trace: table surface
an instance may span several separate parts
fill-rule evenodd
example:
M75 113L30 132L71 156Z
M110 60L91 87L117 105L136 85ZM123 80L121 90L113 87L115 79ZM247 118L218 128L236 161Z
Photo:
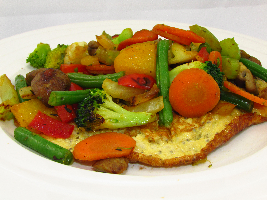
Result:
M43 1L25 0L0 0L0 40L22 33L38 29L66 24L104 20L142 20L167 21L190 24L196 24L230 31L250 36L267 41L267 11L267 0L253 0L255 1L238 0L234 1L230 0L170 0L158 0L154 1L138 0L132 1L128 0L100 0L96 1L50 0ZM0 170L1 179L6 181L0 181L0 191L2 197L7 197L4 199L16 199L17 195L13 192L12 183L15 181L24 187L17 189L21 197L28 197L28 199L33 199L24 188L32 187L31 183L21 177L17 174L7 171ZM42 194L43 189L36 186L35 191Z

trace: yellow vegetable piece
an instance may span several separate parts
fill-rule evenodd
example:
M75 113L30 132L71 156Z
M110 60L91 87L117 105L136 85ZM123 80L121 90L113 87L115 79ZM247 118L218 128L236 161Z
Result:
M150 41L148 42L134 44L122 50L115 60L114 63L115 72L125 71L125 75L134 74L134 73L145 74L150 75L155 78L156 76L156 60L157 46L156 42Z
M81 60L81 64L84 65L88 66L92 65L96 65L100 64L98 58L95 56L91 56L90 55L83 57Z
M177 43L173 43L170 49L171 51L169 52L168 59L169 64L179 64L187 62L192 62L190 61L196 60L196 55L199 53L196 51L187 51L185 47L182 45Z
M29 124L33 119L39 110L47 115L56 119L60 120L55 109L56 108L51 108L47 107L38 99L31 99L31 100L20 103L15 105L11 107L11 110L21 127L27 127Z
M18 95L13 85L10 80L6 75L7 74L2 74L4 75L0 76L0 96L1 100L0 109L0 120L9 120L14 117L13 116L10 110L11 106L12 106L19 103L19 100Z
M105 91L108 94L114 98L117 98L122 99L126 101L130 101L133 96L144 93L145 91L146 90L137 88L122 86L123 85L118 85L118 82L114 81L113 81L110 79L105 79L103 82L102 87Z
M67 47L66 52L66 54L64 58L64 64L81 64L81 59L86 56L89 55L88 50L88 44L85 42L75 42L73 43Z

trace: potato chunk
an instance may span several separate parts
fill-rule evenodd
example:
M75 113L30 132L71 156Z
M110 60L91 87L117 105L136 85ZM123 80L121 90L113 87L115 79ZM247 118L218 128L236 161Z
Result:
M182 45L177 43L173 43L170 49L169 56L168 58L169 64L179 64L187 62L192 62L190 61L196 60L196 55L199 53L196 51L187 51L185 47Z
M114 62L115 73L116 72L125 71L125 75L134 74L132 73L146 74L151 76L155 78L156 76L156 61L157 45L154 41L151 41L147 42L134 44L120 51L120 53L116 58Z
M1 100L0 109L0 120L9 120L13 118L13 116L10 110L11 106L12 106L19 103L19 100L18 95L13 85L10 80L6 75L7 74L3 74L0 78L0 96Z

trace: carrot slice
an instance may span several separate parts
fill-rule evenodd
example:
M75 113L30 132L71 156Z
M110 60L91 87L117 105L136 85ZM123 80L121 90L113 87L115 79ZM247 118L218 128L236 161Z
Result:
M189 39L173 35L163 31L159 30L153 30L153 32L165 38L173 41L180 44L186 45L190 45L191 43L191 41Z
M182 42L186 41L186 44L184 45L188 45L192 42L199 43L204 43L205 41L205 39L203 37L199 36L193 32L189 30L185 30L174 27L169 26L162 24L158 24L153 27L152 31L161 36L174 41L177 42L174 40L176 37L179 37ZM171 37L173 36L177 36L175 37ZM180 41L179 43L181 43ZM184 44L183 42L182 44Z
M228 81L224 81L224 86L232 92L252 101L261 105L267 106L267 100L254 95L243 90L232 83Z
M176 76L171 85L169 91L169 99L173 109L181 115L185 117L199 117L205 114L211 110L216 106L220 99L220 89L218 85L211 75L207 74L204 70L196 68L190 68L192 69L187 69L181 72Z
M102 64L98 64L96 65L92 65L86 66L86 70L87 69L89 73L94 74L111 74L115 73L115 69L113 65L106 65Z
M108 158L123 157L129 155L135 146L136 145L136 141L131 137L127 135L121 133L111 132L105 132L107 133L102 133L89 137L86 139L78 143L74 148L73 155L75 159L87 161L91 161L104 159Z
M222 60L221 53L217 51L211 51L209 55L209 56L208 60L212 62L212 63L217 65L219 61L219 66L217 66L221 69L219 70L222 71Z

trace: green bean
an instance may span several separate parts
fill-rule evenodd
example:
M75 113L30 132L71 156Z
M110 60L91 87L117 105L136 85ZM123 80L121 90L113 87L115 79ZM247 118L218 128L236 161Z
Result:
M119 78L123 76L124 76L125 73L123 71L116 73L112 74L100 75L89 75L78 73L68 73L68 77L70 78L71 82L75 83L80 86L86 88L102 88L103 81L107 78L110 79L114 81L118 81Z
M73 162L73 155L69 150L62 147L49 141L42 137L38 135L33 133L27 129L23 127L19 127L14 130L14 136L17 141L26 146L41 154L50 159L54 161L62 164L69 165Z
M267 81L267 69L266 69L260 65L256 63L245 58L241 58L240 61L241 62L250 70L253 75L265 81Z
M70 105L72 104L81 102L84 98L88 96L90 90L88 88L87 90L83 90L69 91L52 91L49 98L48 104L52 106L66 105Z
M160 91L158 95L163 96L164 107L159 113L159 125L162 126L166 126L166 127L170 126L173 120L173 116L172 107L169 100L169 91L170 83L169 79L168 60L168 51L170 43L169 40L160 40L158 43L157 49L156 76L157 85Z
M251 112L253 108L253 102L239 95L229 92L227 92L223 90L221 90L220 95L220 99L227 102L231 103L235 105L239 108L244 110L248 112Z

